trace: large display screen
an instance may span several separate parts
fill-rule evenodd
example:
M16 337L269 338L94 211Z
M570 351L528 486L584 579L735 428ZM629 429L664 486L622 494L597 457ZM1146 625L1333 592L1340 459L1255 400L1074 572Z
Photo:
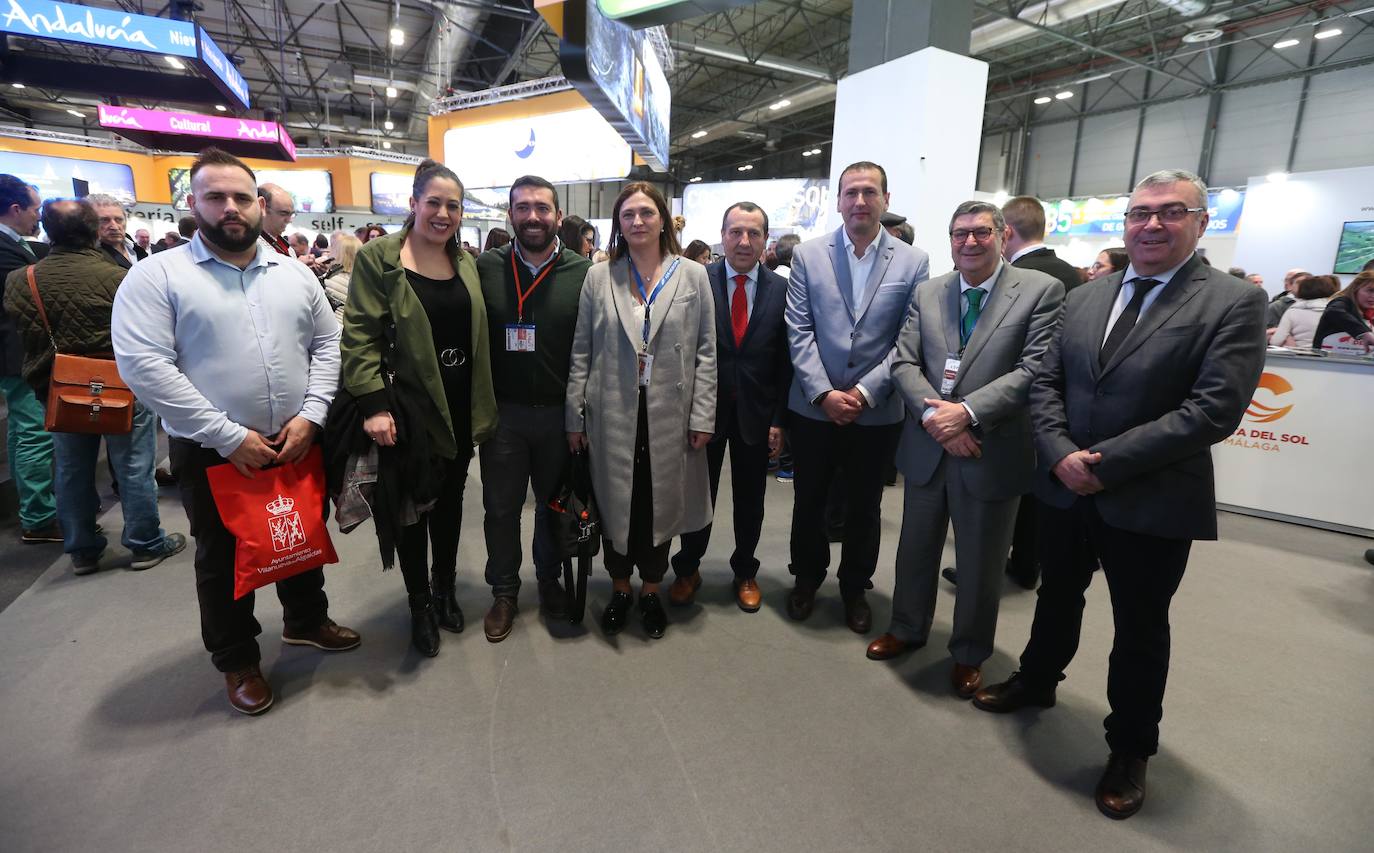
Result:
M536 115L484 124L454 127L444 133L445 162L459 165L456 170L466 186L472 188L507 187L524 174L537 174L552 182L598 181L624 177L632 166L631 148L596 110L589 107L568 111Z
M681 238L684 244L697 238L713 246L721 243L721 225L725 211L736 202L749 201L767 211L771 235L795 233L805 240L823 234L829 209L828 179L796 178L789 179L762 180L688 184L682 192L682 213L687 223Z
M1129 203L1129 196L1081 199L1069 199L1042 202L1046 215L1046 236L1059 236L1121 235L1125 230L1124 216ZM1235 233L1239 226L1244 204L1244 193L1236 190L1225 189L1208 193L1208 209L1210 218L1206 233L1210 235Z
M1338 274L1347 274L1352 275L1360 273L1364 265L1374 259L1374 221L1347 221L1343 225L1333 271Z
M567 78L589 102L598 109L653 170L666 171L668 166L671 97L669 87L656 53L644 32L635 30L602 14L595 0L569 0L564 6L565 35L560 42L560 63Z
M413 180L411 176L396 173L372 172L370 176L371 210L375 214L403 217L409 215L409 198L411 197Z
M135 188L132 168L126 165L13 152L0 152L0 173L11 174L37 187L40 199L73 197L73 178L87 182L91 193L109 195L130 206L135 202Z
M279 185L292 194L295 200L295 208L298 213L331 213L335 210L332 189L332 174L326 170L269 170L261 169L256 171L257 184L271 183ZM179 210L188 210L187 196L190 192L189 168L171 168L169 175L173 207Z

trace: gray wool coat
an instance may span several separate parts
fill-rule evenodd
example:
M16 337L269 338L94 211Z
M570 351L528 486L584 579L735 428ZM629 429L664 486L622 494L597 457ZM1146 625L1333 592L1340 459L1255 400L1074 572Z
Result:
M708 525L712 516L706 450L692 450L688 444L689 431L711 433L714 428L717 386L714 300L705 267L684 258L652 305L649 351L654 357L647 394L648 428L653 487L653 542L657 544ZM593 265L584 280L572 352L565 411L567 431L588 434L592 479L605 533L619 553L627 553L638 402L637 354L642 344L642 313L636 321L633 278L627 258ZM656 282L645 282L651 293Z

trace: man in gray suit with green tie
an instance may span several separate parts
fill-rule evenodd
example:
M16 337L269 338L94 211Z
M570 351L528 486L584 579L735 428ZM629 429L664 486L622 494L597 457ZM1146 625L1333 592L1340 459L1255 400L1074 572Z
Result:
M968 699L981 685L981 665L992 653L1006 551L1010 544L1019 496L1031 488L1035 461L1027 402L1030 385L1050 340L1064 297L1065 287L1050 275L1005 264L1001 255L1009 230L999 209L989 202L967 201L955 208L949 230L955 271L920 285L898 339L892 379L908 413L897 459L905 481L904 517L898 551L891 628L867 647L870 659L886 660L926 643L934 614L939 566L949 525L953 521L959 581L949 648L954 661L950 682L957 695Z

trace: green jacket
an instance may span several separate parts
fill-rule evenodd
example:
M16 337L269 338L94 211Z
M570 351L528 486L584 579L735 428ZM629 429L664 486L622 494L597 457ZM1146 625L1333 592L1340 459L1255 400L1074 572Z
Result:
M514 241L505 246L482 253L476 261L492 334L490 348L495 393L499 401L533 406L564 405L572 346L582 285L591 264L589 260L565 248L554 261L554 267L524 303L524 322L536 325L534 353L506 351L505 326L517 323L517 300L511 262ZM532 283L533 277L517 256L521 287L528 288Z
M343 388L359 400L359 406L368 415L386 408L381 362L388 325L395 324L396 347L388 363L401 389L429 402L424 419L435 453L449 459L457 457L457 448L427 314L408 281L400 259L400 250L411 229L408 225L399 232L369 241L356 255L345 312L341 342ZM479 445L493 434L498 420L492 386L487 317L475 263L469 254L455 247L450 251L454 266L468 292L472 305L472 442Z

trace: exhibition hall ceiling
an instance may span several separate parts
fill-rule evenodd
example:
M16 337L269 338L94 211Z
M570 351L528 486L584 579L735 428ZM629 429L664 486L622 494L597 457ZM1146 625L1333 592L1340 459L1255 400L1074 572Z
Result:
M428 106L438 96L559 75L557 38L527 0L174 0L171 9L160 0L93 0L85 5L161 16L186 8L238 64L252 92L254 110L278 110L301 147L390 144L395 152L425 155ZM988 133L1244 85L1262 68L1265 80L1374 63L1374 0L1218 0L1051 0L1038 2L976 1L971 54L990 63L985 123ZM667 25L659 39L672 92L672 171L681 180L730 178L742 164L757 166L751 177L805 172L829 161L823 148L832 135L834 82L849 69L851 0L761 0ZM0 86L0 122L98 135L94 109L101 95L32 85L24 89ZM168 71L159 56L10 37L8 51ZM213 105L125 100L126 106L206 109ZM893 92L894 109L900 109L901 92Z

